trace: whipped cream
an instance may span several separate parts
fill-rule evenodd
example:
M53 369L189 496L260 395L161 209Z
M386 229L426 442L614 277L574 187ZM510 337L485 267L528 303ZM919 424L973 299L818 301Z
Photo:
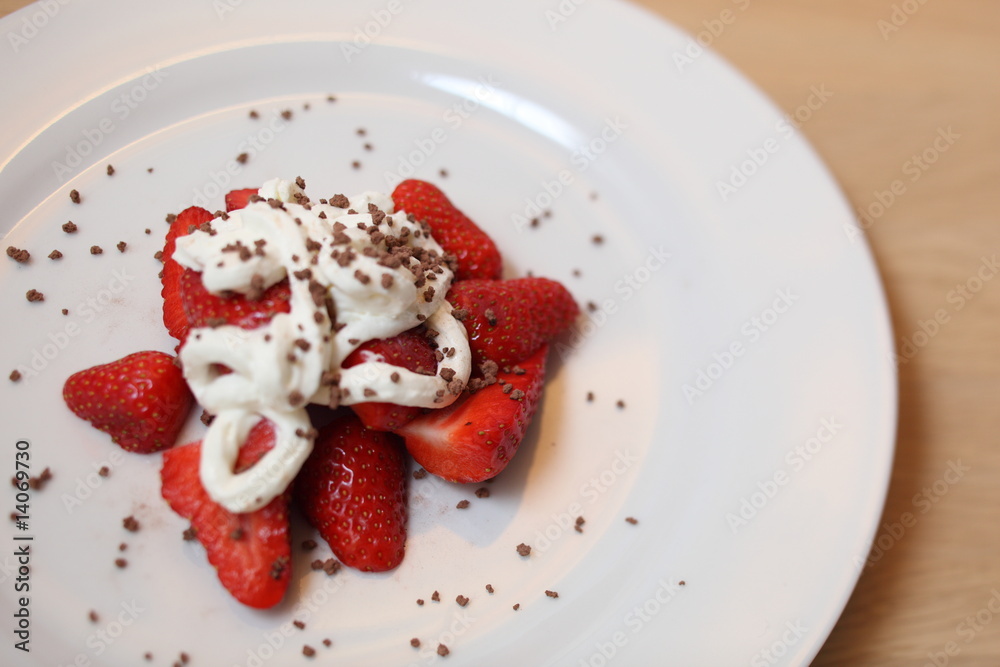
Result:
M201 272L205 288L214 293L237 292L252 298L289 277L290 312L277 314L265 325L249 331L233 325L193 328L180 352L186 380L203 408L216 415L202 443L200 477L211 498L235 513L257 510L285 490L308 457L315 435L304 407L310 402L334 406L374 401L429 408L441 408L456 400L471 373L471 355L465 329L453 316L445 298L453 278L442 249L422 224L410 220L385 194L368 192L348 198L338 194L327 203L309 202L302 190L303 183L272 179L257 192L262 200L212 220L208 231L199 230L177 239L174 259L183 266ZM389 364L376 355L366 355L362 362L345 370L341 364L355 349L371 339L389 338L424 323L436 333L435 342L444 355L436 375L423 375ZM263 417L276 426L276 444L255 466L239 474L232 472L239 449L251 428ZM233 371L221 374L219 364Z

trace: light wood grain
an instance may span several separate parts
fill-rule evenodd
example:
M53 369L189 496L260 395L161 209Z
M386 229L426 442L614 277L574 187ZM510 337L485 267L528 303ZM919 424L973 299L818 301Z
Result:
M834 173L854 205L865 209L898 178L907 190L868 228L867 235L884 278L898 340L910 337L941 308L950 319L900 370L901 404L898 449L884 520L889 525L910 512L916 521L864 573L845 612L814 664L819 665L925 665L935 653L939 665L1000 665L1000 616L986 611L970 623L1000 589L1000 531L998 525L1000 462L1000 353L1000 276L990 281L958 311L947 294L973 277L984 257L1000 256L1000 80L1000 2L985 0L895 0L895 5L921 6L897 31L883 37L877 22L890 19L894 2L866 0L639 0L648 9L695 33L727 8L737 17L711 44L789 112L806 100L811 86L825 85L834 95L802 128ZM907 171L907 161L933 147L938 132L949 128L960 136L917 181ZM969 469L952 485L944 482L949 466L960 463ZM0 0L0 15L26 4L16 0ZM918 496L926 488L937 500L931 505ZM949 641L959 653L945 656ZM937 498L934 485L948 491Z

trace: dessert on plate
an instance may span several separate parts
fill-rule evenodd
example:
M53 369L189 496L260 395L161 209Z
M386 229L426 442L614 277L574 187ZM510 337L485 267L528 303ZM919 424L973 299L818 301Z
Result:
M367 571L390 571L402 561L406 543L408 457L429 472L455 483L481 482L501 473L518 450L542 395L548 343L569 328L580 312L570 293L556 281L535 277L501 280L502 258L494 242L432 183L405 180L389 195L371 192L310 200L301 177L293 182L273 178L258 189L234 190L225 196L226 212L190 207L171 219L162 255L163 321L177 343L176 356L147 350L72 375L64 384L64 399L71 410L133 453L162 453L162 495L173 510L192 523L188 535L200 540L223 585L244 605L267 609L283 599L291 578L290 512L294 506L320 534L343 565ZM200 442L175 445L195 402L203 408L207 430Z

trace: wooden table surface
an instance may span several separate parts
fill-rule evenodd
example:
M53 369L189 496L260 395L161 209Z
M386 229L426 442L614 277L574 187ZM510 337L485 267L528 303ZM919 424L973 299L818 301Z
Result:
M1000 501L1000 404L1000 280L993 281L1000 242L1000 1L984 0L638 0L645 7L694 33L706 31L706 40L789 113L804 102L813 86L823 86L834 95L801 128L833 171L854 206L868 213L863 222L887 289L897 343L905 354L899 368L901 401L897 453L880 539L885 551L875 551L841 619L814 665L1000 665L1000 535L997 506ZM0 0L0 16L27 4L21 0Z

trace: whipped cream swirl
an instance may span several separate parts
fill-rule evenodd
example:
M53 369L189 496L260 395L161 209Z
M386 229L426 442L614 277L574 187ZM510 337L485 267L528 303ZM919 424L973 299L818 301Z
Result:
M304 407L310 402L335 406L374 401L429 408L441 408L456 400L471 373L471 355L465 328L453 316L445 298L453 278L441 248L424 226L396 210L389 196L373 192L312 202L302 192L303 183L272 179L259 190L260 200L213 220L208 228L177 239L174 260L201 273L205 288L216 294L235 292L257 299L267 288L289 278L290 312L276 315L265 325L249 330L233 325L193 328L180 351L185 377L200 404L215 416L202 443L200 480L213 500L236 513L256 510L284 491L308 457L315 435ZM436 375L423 375L387 363L374 354L349 369L341 368L345 359L366 341L394 336L423 323L434 332L440 360ZM233 470L239 449L250 430L263 417L275 423L276 445L251 468L236 475Z

